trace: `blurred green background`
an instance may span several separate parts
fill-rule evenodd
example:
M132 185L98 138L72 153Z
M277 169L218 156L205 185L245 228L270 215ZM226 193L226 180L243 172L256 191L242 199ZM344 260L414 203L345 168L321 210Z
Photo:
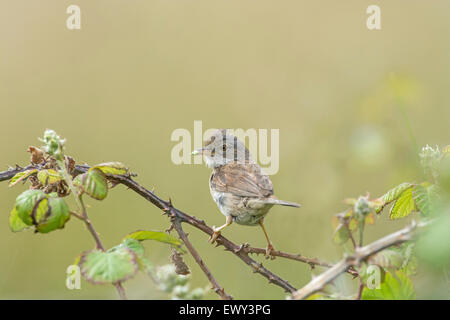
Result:
M51 128L67 139L67 152L80 163L94 164L106 161L122 161L138 174L137 180L164 198L172 197L175 206L204 220L211 225L221 225L225 220L210 196L208 184L210 169L199 165L173 165L169 154L175 143L169 140L173 129L184 128L193 131L193 120L203 120L203 128L280 128L280 171L271 178L279 198L303 203L302 209L274 208L266 219L266 226L277 249L335 261L342 255L341 249L332 243L331 216L344 208L342 199L370 192L374 198L399 182L421 180L417 165L417 146L450 144L448 131L450 70L448 55L450 47L450 1L268 1L264 0L130 1L107 0L49 1L0 0L0 139L2 168L28 162L27 146L36 145L45 128ZM116 299L116 291L110 286L94 286L83 280L81 290L69 290L65 288L66 269L80 252L93 248L93 242L82 223L74 219L62 230L45 235L28 232L14 234L9 230L8 217L16 196L26 187L9 188L5 181L0 188L0 298L51 299ZM91 219L108 247L118 244L124 235L137 229L165 230L169 223L159 210L120 185L102 202L88 200ZM192 241L227 292L237 298L258 299L284 299L286 294L278 287L270 285L229 253L207 244L207 236L186 226ZM276 259L263 264L299 288L311 279L310 268L304 264ZM131 299L166 299L145 275L139 274L125 285ZM224 231L224 235L239 243L248 242L255 246L266 246L261 229L234 225ZM404 225L404 220L390 222L384 214L366 231L366 241L373 240ZM145 243L148 256L155 265L168 264L169 247L157 243ZM366 27L366 7L371 4L381 5L382 30L370 32ZM81 6L81 31L66 29L66 9L71 3ZM186 261L192 268L192 286L204 286L208 281L189 256ZM356 283L342 280L338 285L350 293ZM217 298L212 292L207 298Z

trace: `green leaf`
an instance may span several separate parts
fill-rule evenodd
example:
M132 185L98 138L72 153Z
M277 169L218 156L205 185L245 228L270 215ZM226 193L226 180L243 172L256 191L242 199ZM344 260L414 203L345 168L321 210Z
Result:
M38 201L33 209L32 216L33 224L38 225L41 221L45 221L46 217L50 215L50 209L48 205L48 200L47 198L43 198Z
M127 248L116 248L115 250L106 252L95 250L85 252L81 255L80 266L81 272L86 279L94 284L113 283L126 280L134 276L138 269L138 265L136 261L136 254L131 250Z
M393 219L397 219L402 218L408 216L414 209L415 211L415 201L414 203L412 188L407 188L409 189L404 190L399 197L398 197L390 211L390 218Z
M47 169L39 171L37 175L38 179L41 183L43 185L53 184L63 180L63 178L56 170L50 169Z
M168 234L164 232L153 231L139 230L125 236L124 240L127 239L133 239L141 241L146 240L154 240L165 243L173 245L181 251L183 252L185 251L181 249L182 244L183 244L181 240Z
M141 243L137 240L129 238L127 239L126 239L118 246L111 249L109 250L113 250L115 248L124 248L122 247L128 248L133 251L136 255L141 256L145 255L144 254L144 248Z
M371 225L375 224L375 216L372 212L368 214L365 217L365 224L367 225Z
M129 249L133 251L136 255L136 260L138 264L139 268L139 270L144 271L148 273L152 276L154 276L155 269L153 265L151 263L144 255L144 248L140 241L130 238L128 238L123 241L120 245L109 250L113 250L115 248L122 248L124 247Z
M102 171L105 174L119 175L123 175L128 174L129 171L127 167L123 164L119 162L107 162L109 163L105 163L99 164L91 168L90 170L94 169L98 169Z
M386 204L393 201L399 198L400 195L406 190L412 187L414 185L410 183L403 183L390 190L384 195L383 194L382 198Z
M48 210L46 214L39 219L36 217L38 223L36 227L37 231L41 233L47 233L54 230L64 228L65 224L70 218L70 212L68 207L66 203L63 198L53 197L48 197Z
M384 282L380 284L380 289L369 289L368 287L364 287L362 294L362 300L411 300L415 299L415 291L413 285L411 281L403 272L397 271L394 276L391 272L386 273Z
M95 168L91 168L88 172L77 176L73 181L74 185L80 187L82 190L84 192L93 198L99 200L103 200L107 196L108 190L108 186L106 177L104 173L100 170Z
M20 218L25 224L30 226L33 224L32 213L33 215L33 210L38 202L40 200L47 197L47 195L43 191L39 190L26 190L16 198L16 203L15 207Z
M384 207L386 205L398 199L403 192L413 186L413 184L409 183L403 183L393 188L381 197L383 204L377 208L376 209L376 213L379 213Z
M18 173L10 180L9 187L11 187L15 185L21 181L23 181L29 177L31 175L39 171L36 169L33 169L24 171Z
M450 212L448 208L447 211L443 211L421 235L417 242L417 255L420 263L426 263L427 266L438 272L442 272L442 270L448 270L450 266Z
M388 249L386 249L370 257L370 264L377 265L384 268L389 269L389 268L400 269L402 266L405 259L405 258L402 253L396 250Z
M24 223L20 218L16 209L17 208L13 208L13 209L10 213L9 219L10 227L12 232L20 232L30 227Z
M341 245L347 242L350 237L350 233L346 226L343 224L339 224L334 233L333 240L336 244Z
M428 216L432 215L436 203L435 203L438 199L438 194L436 185L422 184L423 185L418 185L414 187L413 192L413 197L416 205L418 209L423 215Z

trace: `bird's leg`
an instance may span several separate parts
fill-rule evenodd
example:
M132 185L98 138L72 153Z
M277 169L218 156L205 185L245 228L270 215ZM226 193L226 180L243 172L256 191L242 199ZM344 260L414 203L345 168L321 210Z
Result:
M221 233L221 230L232 224L232 216L230 215L228 216L226 216L226 223L223 225L217 228L214 225L212 228L214 232L213 233L209 239L209 240L213 244Z
M263 222L263 220L262 218L259 222L260 225L264 233L268 243L266 249L265 257L267 258L271 257L272 259L274 258L271 254L274 249L274 248L265 229Z

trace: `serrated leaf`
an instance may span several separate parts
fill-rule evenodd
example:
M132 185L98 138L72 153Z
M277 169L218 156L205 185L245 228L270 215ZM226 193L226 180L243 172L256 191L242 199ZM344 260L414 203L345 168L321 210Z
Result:
M376 208L376 213L379 213L384 207L386 205L398 199L402 193L406 190L410 188L412 188L413 184L409 183L403 183L397 186L398 187L393 188L386 193L381 198L383 204Z
M83 276L89 281L96 284L111 283L115 283L126 280L135 275L138 269L138 265L136 261L136 254L128 248L116 248L115 250L107 252L96 250L89 251L82 254L79 264Z
M403 183L398 186L388 191L382 198L385 202L391 202L394 200L398 199L403 192L413 186L413 184L409 183Z
M362 294L362 300L411 300L415 299L415 292L414 287L411 281L403 272L397 271L394 276L391 272L386 273L384 282L380 284L380 289L369 289L368 287L364 287Z
M181 240L168 234L164 232L154 231L139 230L125 236L123 240L129 239L133 239L141 241L146 240L153 240L173 245L174 246L179 250L184 252L185 251L181 249L182 244L183 244Z
M390 211L390 219L397 219L402 218L408 216L414 209L415 211L415 203L413 198L412 189L413 188L409 188L405 190L404 190L399 197L398 197Z
M15 207L20 218L25 224L31 226L33 222L32 216L33 210L38 201L48 196L42 191L40 190L27 190L22 193L16 198L16 203Z
M39 171L36 169L33 169L24 171L18 173L12 178L11 179L9 183L9 187L11 187L19 183L20 181L24 181L26 179L31 175Z
M45 216L44 216L39 219L37 219L38 223L36 227L36 230L41 233L47 233L54 230L64 228L65 224L70 218L70 212L68 206L63 198L53 197L48 197L48 211ZM43 202L47 199L45 199L41 202Z
M20 218L18 215L16 208L12 208L14 209L10 212L9 220L10 228L12 232L20 232L30 227L24 223Z
M58 171L57 171L53 169L46 169L38 172L37 176L42 185L54 184L62 180L63 180L63 178Z
M418 209L423 215L428 216L432 215L434 206L438 198L437 188L435 185L423 184L422 185L418 185L414 187L413 192L413 198Z
M108 190L108 186L106 177L104 173L100 170L95 168L91 168L88 172L77 176L73 181L74 185L81 188L83 192L87 194L93 198L99 200L103 200L107 196Z
M128 168L123 164L119 162L107 162L109 163L105 163L99 164L91 168L90 170L95 169L95 168L100 170L105 174L119 175L123 175L128 174Z

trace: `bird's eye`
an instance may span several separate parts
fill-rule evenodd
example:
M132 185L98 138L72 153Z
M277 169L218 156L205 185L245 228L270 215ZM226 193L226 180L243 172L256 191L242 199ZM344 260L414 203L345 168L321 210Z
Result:
M226 145L223 145L222 149L224 150L222 151L226 151L227 148Z

